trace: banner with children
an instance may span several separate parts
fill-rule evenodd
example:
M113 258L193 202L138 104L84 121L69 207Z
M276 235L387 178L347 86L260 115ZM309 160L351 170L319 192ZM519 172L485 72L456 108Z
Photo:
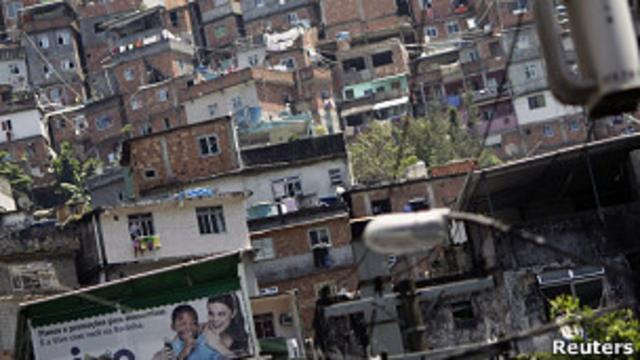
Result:
M129 312L120 311L84 319L39 327L31 328L32 341L36 360L176 360L213 360L238 358L252 355L253 343L251 336L248 304L243 300L242 293L238 291L187 302Z

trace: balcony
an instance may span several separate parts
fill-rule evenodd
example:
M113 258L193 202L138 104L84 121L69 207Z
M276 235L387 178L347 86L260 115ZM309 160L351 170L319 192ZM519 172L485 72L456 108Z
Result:
M489 100L493 100L498 96L497 86L492 88L486 88L474 91L471 92L474 103L483 102ZM511 87L505 86L501 94L502 99L511 97L512 93Z

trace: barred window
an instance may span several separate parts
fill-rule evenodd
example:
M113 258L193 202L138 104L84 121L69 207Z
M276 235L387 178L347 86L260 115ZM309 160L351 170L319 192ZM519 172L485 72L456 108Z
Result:
M217 234L226 232L226 228L224 216L222 207L218 206L214 207L197 208L196 213L198 222L198 226L200 234Z
M129 230L131 236L135 238L141 236L150 236L155 234L155 232L152 215L151 213L145 213L141 214L133 214L128 216Z

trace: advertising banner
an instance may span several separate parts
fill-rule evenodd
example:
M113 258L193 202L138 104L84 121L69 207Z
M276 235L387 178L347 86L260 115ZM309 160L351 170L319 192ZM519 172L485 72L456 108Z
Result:
M36 360L143 360L208 360L227 359L250 356L253 348L249 327L248 309L241 292L237 291L180 303L134 311L130 311L114 309L112 313L66 322L31 328L32 343Z

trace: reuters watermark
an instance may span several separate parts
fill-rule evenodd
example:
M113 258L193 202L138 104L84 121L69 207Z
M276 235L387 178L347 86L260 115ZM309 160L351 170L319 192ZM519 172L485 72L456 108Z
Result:
M564 340L553 340L553 354L560 355L603 355L607 356L618 355L635 355L635 350L633 343L610 343L595 341L576 343L578 342L568 342Z

